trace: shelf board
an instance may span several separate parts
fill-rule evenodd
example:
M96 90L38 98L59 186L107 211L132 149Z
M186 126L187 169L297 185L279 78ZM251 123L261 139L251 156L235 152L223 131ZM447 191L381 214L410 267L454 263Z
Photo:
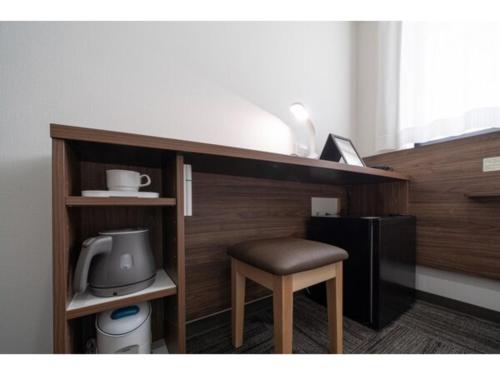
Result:
M176 206L176 198L148 198L126 197L94 197L72 196L68 196L65 201L67 206L72 207L82 207L86 206L90 207L95 206Z
M500 199L500 191L495 191L493 192L475 192L465 193L465 196L472 199Z
M157 271L156 277L154 283L146 289L130 294L122 296L108 297L98 297L93 295L87 290L83 293L75 295L69 304L66 310L67 319L69 320L80 317L96 313L129 305L135 303L166 297L177 293L177 289L175 284L163 269Z

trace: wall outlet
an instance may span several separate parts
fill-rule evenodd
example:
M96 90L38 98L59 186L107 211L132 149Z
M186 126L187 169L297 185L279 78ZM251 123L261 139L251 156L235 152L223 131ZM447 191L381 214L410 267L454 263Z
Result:
M500 171L500 157L491 157L489 158L483 158L483 172Z
M312 197L311 200L311 216L337 216L340 212L340 199L336 198Z

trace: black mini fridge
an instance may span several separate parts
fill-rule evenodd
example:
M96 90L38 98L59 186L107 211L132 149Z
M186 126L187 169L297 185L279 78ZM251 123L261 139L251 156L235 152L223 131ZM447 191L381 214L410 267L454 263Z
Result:
M345 249L349 254L349 259L345 261L343 266L344 300L344 315L377 330L385 326L411 307L415 297L416 226L415 216L399 216L375 217L312 217L308 226L308 239L328 243ZM325 283L307 289L308 296L325 305L326 297Z

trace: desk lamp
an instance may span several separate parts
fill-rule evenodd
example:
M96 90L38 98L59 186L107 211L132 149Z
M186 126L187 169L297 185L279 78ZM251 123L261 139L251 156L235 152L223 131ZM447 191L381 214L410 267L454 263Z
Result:
M309 114L303 105L304 104L298 103L294 103L290 106L290 110L296 120L307 125L309 132L309 143L308 141L309 149L309 153L307 157L317 159L319 155L315 152L315 128L310 118Z

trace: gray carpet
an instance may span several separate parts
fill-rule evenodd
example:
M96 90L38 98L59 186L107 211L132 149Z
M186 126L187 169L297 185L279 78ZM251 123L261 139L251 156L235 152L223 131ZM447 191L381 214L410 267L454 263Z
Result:
M412 308L390 325L378 332L370 329L350 319L344 318L344 353L351 353L419 354L433 353L437 354L474 353L500 353L500 324L480 319L436 305L421 301L417 301ZM273 349L272 307L270 303L265 303L262 309L247 314L245 322L244 345L236 351L231 344L231 327L228 314L214 318L206 319L196 324L196 329L188 330L187 350L192 353L271 353ZM326 353L328 341L327 330L326 309L300 293L295 297L294 314L294 338L293 349L294 353Z

